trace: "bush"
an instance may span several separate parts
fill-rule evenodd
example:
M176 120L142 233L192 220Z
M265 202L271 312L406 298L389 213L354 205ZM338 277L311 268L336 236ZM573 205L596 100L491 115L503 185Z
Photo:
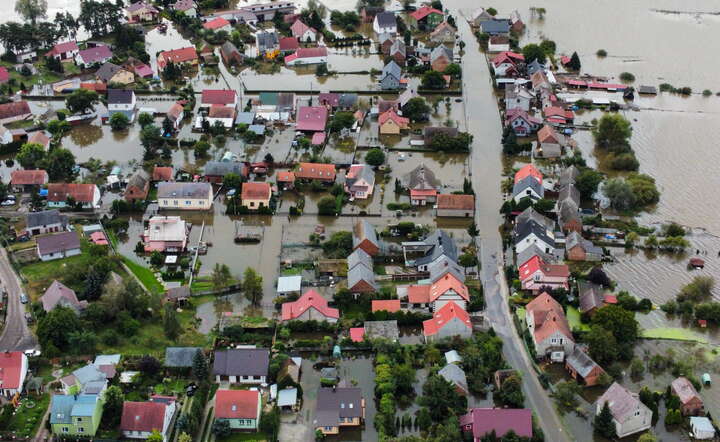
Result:
M600 57L606 57L607 55L607 51L603 49L599 49L596 53L597 56Z
M409 203L388 203L386 207L390 210L401 210L403 211L412 209L412 205Z
M373 148L368 151L365 156L365 162L372 166L378 166L382 165L385 161L385 155L383 151L379 148Z
M632 73L626 72L622 72L619 76L620 80L621 80L624 82L631 82L635 81L635 77Z

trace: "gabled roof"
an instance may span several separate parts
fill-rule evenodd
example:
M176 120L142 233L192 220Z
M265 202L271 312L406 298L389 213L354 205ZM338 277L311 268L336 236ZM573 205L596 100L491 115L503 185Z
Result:
M12 118L28 114L32 114L29 105L27 101L22 100L22 101L0 104L0 119Z
M94 47L79 51L78 55L82 58L83 62L86 64L90 64L103 61L113 57L113 54L109 47L105 45L99 45Z
M303 106L298 108L297 117L297 122L296 129L300 131L324 131L326 126L328 115L328 111L326 107L322 106Z
M131 90L117 89L109 89L107 92L107 104L131 104L135 93Z
M157 198L171 198L175 197L186 198L211 198L213 194L211 183L196 183L184 182L180 183L172 182L159 182L158 187Z
M61 213L56 209L48 210L36 212L29 212L26 216L26 228L30 229L34 227L44 226L54 224L61 224L64 228L67 224L67 216Z
M465 279L464 269L446 255L442 255L428 266L429 278L432 283L436 282L446 274L450 273L458 280L464 283Z
M379 116L378 121L380 125L384 124L388 121L392 121L398 126L405 129L410 122L409 118L402 117L397 114L393 109L390 109L385 112Z
M23 388L20 384L22 378L25 373L23 373L23 360L26 358L22 351L14 351L12 352L4 352L0 353L0 384L3 389L19 389Z
M313 308L327 318L339 319L339 310L328 306L328 302L316 291L312 289L306 292L297 300L293 302L287 302L282 304L282 320L285 321L297 319L299 317L306 311L311 308Z
M386 311L391 313L398 312L401 307L399 299L394 299L390 300L371 300L371 311L373 312L382 311Z
M370 286L374 290L378 289L375 280L375 275L372 268L364 265L356 265L352 267L348 264L347 287L352 290L358 283L364 282ZM373 266L371 262L369 266Z
M577 210L580 204L580 193L574 184L569 184L562 187L559 193L558 201L559 205L571 203L575 205Z
M433 302L443 295L451 291L467 301L469 301L469 292L467 287L451 272L447 272L430 286L430 292L429 301Z
M375 182L375 172L372 167L366 164L354 164L350 166L350 167L346 175L346 185L350 187L354 186L357 181L362 180L366 182L371 186L373 186Z
M338 106L344 108L348 108L352 107L356 105L358 100L358 95L355 93L344 93L340 95L338 101Z
M534 207L530 206L524 210L521 214L516 217L516 227L522 224L531 220L545 227L549 231L554 231L555 225L555 221L540 213L535 210Z
M460 426L472 425L473 438L479 440L489 433L494 432L497 437L502 437L510 431L521 437L529 438L533 436L532 425L532 410L528 409L477 408L473 408L467 414L460 417Z
M584 313L593 309L602 307L604 304L604 288L600 285L584 281L578 281L579 301L579 312Z
M84 417L92 415L99 401L99 396L95 394L65 395L55 394L52 397L52 401L50 409L49 419L51 424L71 424L73 417Z
M359 265L367 267L368 269L372 269L373 267L372 257L368 254L361 248L357 248L347 257L348 271Z
M543 176L541 172L532 164L527 164L520 169L516 172L514 178L514 182L517 183L521 180L529 176L535 178L538 182L542 184Z
M572 120L574 117L574 113L570 110L566 110L560 107L555 106L551 106L543 109L543 115L547 118L556 117L563 118L567 120Z
M437 205L438 209L459 210L474 210L475 204L475 199L474 195L456 194L437 194Z
M11 172L11 181L10 181L12 185L42 185L48 182L48 175L46 171L41 169L36 170L18 170Z
M277 182L291 182L291 183L295 181L295 174L291 171L278 171L276 174L276 178Z
M584 238L576 231L571 231L566 239L566 249L568 251L577 246L580 246L586 253L603 255L603 248L596 246L590 241Z
M513 187L513 198L521 194L524 194L527 189L532 189L540 198L544 198L544 188L541 183L531 176L528 176L516 182Z
M695 400L702 403L702 399L693 385L687 378L681 376L672 381L671 386L673 393L678 396L679 399L682 404L687 404L691 401Z
M222 28L230 25L229 21L222 17L218 17L214 19L209 21L208 21L203 24L203 28L213 30Z
M373 226L368 221L363 219L355 223L353 227L353 248L357 248L360 243L365 240L370 242L379 248L379 244L377 236Z
M80 249L80 241L75 231L71 232L64 232L47 235L44 235L36 237L36 241L39 255L44 255L76 249Z
M488 33L492 34L499 33L508 33L510 29L510 25L509 20L505 19L494 19L490 20L482 21L479 25L484 33Z
M431 63L442 57L446 57L448 60L452 61L453 57L453 51L445 46L444 45L440 45L434 48L430 54L430 59Z
M106 82L110 82L115 75L119 72L124 70L124 67L108 62L102 65L96 72L96 76L102 81Z
M524 56L521 54L508 51L504 51L496 55L492 60L493 65L496 67L506 62L510 63L514 65L518 62L524 61Z
M269 183L265 182L243 182L242 185L241 199L256 199L269 200L271 196L271 187Z
M331 388L321 387L317 393L316 410L313 422L313 427L334 427L339 426L341 418L359 418L363 416L363 409L362 404L363 400L361 388Z
M432 189L436 190L440 186L440 182L436 178L432 170L429 169L422 163L403 177L404 186L411 190L423 190Z
M205 89L202 91L201 102L204 105L234 105L237 99L237 95L236 91L232 90L218 90Z
M305 24L302 20L298 19L293 24L290 28L292 35L296 37L300 37L304 35L308 30L314 33L318 33L315 29Z
M597 401L598 405L602 406L607 402L614 419L621 423L623 423L634 414L638 407L648 409L639 399L639 396L616 382L614 382Z
M69 52L79 51L79 47L75 41L68 41L66 42L58 43L53 46L52 50L48 52L48 55L57 55Z
M564 169L561 173L559 180L560 187L568 186L566 185L572 184L574 185L579 174L579 170L573 165Z
M469 390L466 375L462 368L456 364L450 364L447 365L438 371L438 375L442 377L447 381L463 390L463 391L468 392Z
M574 350L566 359L566 363L585 379L595 368L599 368L603 372L602 368L587 354L580 347L576 346Z
M295 172L295 176L299 179L313 179L334 180L336 175L334 164L312 163L304 163L300 162L298 170Z
M242 54L238 49L232 42L228 41L227 41L221 45L220 50L222 55L227 58L228 57L236 54L241 56L242 58Z
M217 390L215 398L215 417L218 419L257 419L261 399L259 391L243 390Z
M539 125L544 121L540 118L530 116L527 112L522 109L518 108L514 108L506 111L506 124L510 123L517 119L523 120L531 124Z
M381 28L393 27L396 26L396 19L395 15L391 12L381 12L375 15L375 20Z
M140 189L144 189L148 184L149 186L150 177L148 173L141 169L133 174L128 181L127 187L135 187Z
M472 330L472 325L468 313L454 302L453 301L449 301L433 314L432 318L423 322L423 332L425 336L431 336L436 334L440 330L449 322L455 318L459 319L466 327Z
M397 39L392 44L390 48L389 55L393 57L396 53L402 55L404 58L406 55L406 46L403 40Z
M167 347L165 353L164 366L167 367L182 368L193 367L193 361L198 351L202 351L201 347Z
M198 59L198 55L194 46L193 46L168 51L164 51L158 54L158 58L163 58L163 61L159 61L158 64L162 70L168 62L177 63L183 63Z
M434 14L444 15L442 11L439 10L423 4L423 6L414 11L409 15L418 21L423 19L429 15Z
M525 280L534 274L539 271L547 277L552 277L565 278L569 277L569 269L567 265L546 264L540 257L536 256L520 266L519 273L521 280Z
M124 402L120 427L121 431L130 431L151 432L155 430L162 432L164 429L164 423L167 404L160 402L129 402Z
M299 48L299 43L297 37L281 37L279 43L279 47L281 51L286 51L295 50Z
M80 302L77 297L75 292L57 280L54 280L45 292L41 298L43 309L47 312L52 310L58 305L65 306L69 306L76 309L80 308Z
M555 238L545 225L541 224L534 220L530 220L516 225L514 229L514 236L513 238L516 244L532 234L533 235L546 244L550 246L555 246Z
M132 3L127 7L124 9L128 12L134 12L145 9L152 12L159 12L153 5L146 3L142 1L140 1L136 3Z
M248 376L267 376L269 363L269 349L243 349L216 350L213 368L213 375Z
M203 172L205 176L224 176L231 173L236 174L240 176L246 176L246 168L244 164L239 162L208 161L204 167L204 172Z
M382 72L381 77L381 81L385 77L389 75L399 80L402 75L402 70L400 66L393 60L392 60L384 66Z
M534 339L536 343L540 343L555 333L559 332L572 341L572 333L561 305L547 293L544 292L526 305L526 310L528 315L533 315L534 328L533 333Z

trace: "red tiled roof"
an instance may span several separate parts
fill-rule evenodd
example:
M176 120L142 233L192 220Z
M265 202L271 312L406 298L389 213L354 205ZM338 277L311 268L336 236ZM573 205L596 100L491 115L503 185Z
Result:
M203 28L206 29L213 30L225 27L226 26L231 25L229 21L222 17L218 17L214 19L203 24Z
M313 179L334 180L336 175L334 164L312 163L300 163L298 171L295 174L296 178L303 179Z
M297 38L295 37L284 37L279 40L279 49L282 51L286 51L295 50L299 48L299 44Z
M18 389L21 387L20 382L23 376L22 369L22 363L24 358L24 354L18 350L13 352L6 352L0 353L0 381L3 389Z
M558 302L547 293L543 293L526 305L526 310L528 315L533 315L534 325L534 329L533 334L536 342L540 343L556 332L560 332L565 336L572 340L572 334L562 307Z
M152 177L152 181L171 181L173 177L174 172L173 167L155 166Z
M468 313L454 302L450 301L443 305L439 310L434 313L432 318L423 322L423 332L425 336L430 336L434 335L446 325L450 321L455 318L459 319L462 322L470 329L472 329L472 325Z
M95 232L94 232L90 235L90 239L94 244L101 245L108 245L108 241L104 233L99 231Z
M241 199L260 199L265 200L270 199L271 193L271 188L269 183L263 182L244 182L242 184Z
M468 289L456 276L449 272L447 273L430 286L430 294L429 296L430 302L433 302L441 296L451 290L459 295L468 302L469 300L469 294Z
M184 109L183 105L177 102L171 106L171 107L167 113L167 117L172 121L176 121L184 111Z
M671 385L673 392L677 395L680 400L681 404L686 404L695 399L696 399L702 402L702 399L690 381L685 377L681 376L672 381Z
M472 210L474 210L475 202L474 195L448 194L438 194L437 199L437 203L438 209Z
M408 302L412 304L425 304L430 302L430 285L411 285L407 287Z
M419 189L411 189L410 192L411 199L414 197L421 197L436 196L438 192L437 191L436 189L425 189L427 190Z
M21 101L17 102L13 102L0 105L0 119L12 118L23 115L32 113L30 109L29 105L27 101Z
M385 112L379 115L378 121L382 126L386 121L391 120L395 122L398 126L405 127L409 124L410 120L407 118L399 116L393 109L390 109Z
M72 196L76 202L88 203L92 203L96 186L92 184L60 183L52 183L48 185L48 193L47 200L51 202L62 202L66 201L68 196Z
M544 109L543 114L546 118L557 117L563 118L568 120L572 120L575 116L571 110L566 110L560 107L556 106L552 106Z
M284 61L287 63L295 60L299 58L301 59L306 58L323 57L327 56L327 47L315 47L313 48L298 48L296 52L292 54L285 57Z
M339 319L339 310L328 306L328 301L323 298L319 293L311 289L303 294L297 301L282 303L282 320L284 321L296 319L309 309L314 308L321 314L327 318Z
M201 103L205 105L211 105L215 104L228 105L235 104L237 96L235 90L218 90L204 89L202 93Z
M535 273L539 271L547 277L569 277L569 268L567 265L553 264L546 264L539 256L535 255L530 259L519 267L519 278L524 281L532 277Z
M517 183L527 177L530 176L534 177L542 185L543 177L541 172L532 164L527 164L529 165L524 166L515 173L514 183Z
M33 133L33 135L28 139L28 143L32 143L39 144L46 148L49 146L50 141L51 141L49 137L47 137L43 131L37 131Z
M556 131L552 127L548 125L544 125L538 132L538 139L540 143L556 143L556 144L560 142L559 137Z
M496 67L506 61L514 64L518 61L524 61L524 55L508 51L504 51L495 56L492 60L492 62Z
M212 104L209 109L208 117L213 118L231 118L234 120L236 113L235 109L233 107L217 104Z
M296 129L300 131L324 131L328 116L328 110L323 106L303 106L298 109L297 116L297 124Z
M215 417L223 419L257 419L260 400L259 392L248 390L218 390L215 397Z
M391 313L398 312L400 309L400 299L395 299L393 300L371 300L372 312L383 311L387 311Z
M353 327L355 328L350 328L350 337L353 342L363 342L364 338L365 331L364 327Z
M293 172L289 171L280 171L278 172L277 173L277 181L280 182L294 182L295 180L295 175Z
M54 46L46 55L58 55L63 53L75 51L79 51L79 47L75 41L69 41L67 42L59 43Z
M187 47L168 51L164 51L158 54L158 64L162 69L167 62L178 63L182 63L198 59L197 53L195 47Z
M39 170L16 170L11 173L11 185L42 185L46 183L48 179L48 175L46 171L41 169Z
M442 11L436 9L428 6L423 6L410 14L415 20L421 20L429 15L434 13L437 14L444 15Z
M569 63L571 60L571 58L567 56L561 56L560 59L561 64L565 65Z
M489 408L472 408L468 414L460 417L460 425L464 427L472 424L473 437L477 440L484 438L488 433L493 433L498 437L502 437L512 430L517 435L526 438L531 438L533 434L532 427L532 410L528 409L511 409Z
M124 431L135 431L152 432L154 429L162 432L167 404L159 402L124 402L120 428Z
M96 81L92 82L82 82L80 86L83 89L89 90L93 90L99 92L103 92L107 91L107 86L104 82L100 81Z

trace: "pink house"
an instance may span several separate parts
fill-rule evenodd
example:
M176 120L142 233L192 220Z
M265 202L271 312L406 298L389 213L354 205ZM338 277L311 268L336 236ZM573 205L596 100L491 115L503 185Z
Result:
M322 106L304 106L299 108L297 115L297 124L296 129L299 131L320 132L325 130L328 117L328 111L326 107Z
M375 173L371 166L364 164L356 164L351 166L346 175L345 188L345 192L350 194L351 198L366 199L372 195L375 181Z
M536 293L542 290L552 290L560 288L569 289L568 281L569 275L569 268L567 265L551 264L546 264L537 254L519 267L519 276L524 290L530 290Z
M155 251L166 252L180 252L186 249L189 227L185 221L179 216L154 216L149 221L148 228L144 233L142 237L145 247L145 252L151 252Z

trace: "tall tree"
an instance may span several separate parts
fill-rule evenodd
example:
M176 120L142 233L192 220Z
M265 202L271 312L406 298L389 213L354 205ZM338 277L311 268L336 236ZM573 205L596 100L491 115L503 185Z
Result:
M74 169L76 165L76 161L74 155L67 149L61 148L53 149L48 156L45 167L48 173L50 181L53 182L62 181L71 182L75 175Z
M594 428L597 433L608 439L614 439L617 437L615 424L607 400L603 405L600 413L595 417L594 422Z
M85 113L93 110L95 105L99 103L99 97L97 92L84 89L78 89L71 93L66 99L66 106L71 113Z
M57 307L46 315L38 322L37 333L41 346L44 348L49 345L61 351L65 349L69 342L69 334L82 330L82 325L74 311L66 307Z
M437 423L442 422L449 416L462 414L466 410L467 404L467 399L459 395L451 384L446 380L438 375L434 375L427 379L423 387L423 395L419 401L420 405L428 407L432 421Z
M192 365L192 372L194 377L200 381L206 380L209 374L208 363L201 349L198 349L196 353L193 358Z
M229 267L225 264L216 263L213 269L211 276L212 283L214 291L219 291L223 289L228 286L232 278Z
M178 338L182 331L182 327L177 316L177 313L173 304L171 303L167 303L164 308L163 317L163 325L165 336L169 339L174 340Z
M262 276L256 272L253 268L248 267L244 273L242 287L246 297L254 306L259 304L263 294L263 287L262 289L263 280Z
M34 25L38 18L47 18L47 0L16 0L15 7L15 12L19 14L23 19L30 22Z
M123 406L125 397L123 392L119 386L113 385L105 390L103 398L104 401L103 406L103 415L109 419L110 426L114 428L120 424L120 419L122 415Z
M36 169L42 167L43 164L46 157L46 153L42 145L35 143L26 143L21 146L20 152L17 154L16 159L24 169Z

